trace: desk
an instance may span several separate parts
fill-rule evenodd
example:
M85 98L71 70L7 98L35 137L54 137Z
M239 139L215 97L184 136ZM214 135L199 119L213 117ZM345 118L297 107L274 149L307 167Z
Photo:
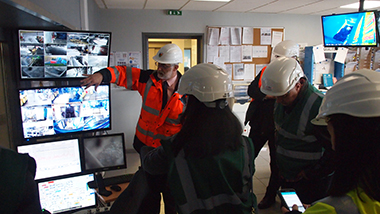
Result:
M98 193L97 189L96 188L96 193L99 199L105 206L111 202L115 201L124 190L128 187L129 183L129 182L127 183L122 183L117 185L121 187L121 191L116 192L116 191L110 189L110 186L107 186L106 189L107 190L112 192L113 193L109 196L103 196L99 194Z

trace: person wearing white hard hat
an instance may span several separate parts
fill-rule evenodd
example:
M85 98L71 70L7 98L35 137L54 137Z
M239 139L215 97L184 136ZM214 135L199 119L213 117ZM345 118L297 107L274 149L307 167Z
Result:
M274 96L276 100L274 111L274 118L276 137L276 162L279 168L280 180L281 188L290 188L295 189L301 200L305 203L309 203L327 196L327 192L331 179L331 175L334 171L336 165L334 162L334 152L331 147L331 144L327 130L322 127L316 127L309 121L316 116L324 95L308 82L298 61L294 59L282 57L269 64L262 77L262 84L260 90L267 95Z
M103 82L109 83L110 82L131 90L137 90L142 97L142 106L140 116L136 127L133 145L134 149L139 153L142 146L149 146L156 147L160 146L160 140L169 139L180 131L181 127L179 116L183 113L184 105L181 101L181 95L177 93L178 84L182 74L178 71L179 63L183 63L183 56L182 51L176 44L167 44L161 48L153 58L156 62L157 66L157 70L143 70L136 68L124 66L119 66L104 68L81 81L82 85L88 87L94 85L96 87ZM160 200L161 196L158 192L155 198L149 206L141 206L147 209L146 213L159 213L160 209ZM149 182L153 186L166 178L153 177L147 175ZM166 213L174 213L174 201L170 208L169 203L165 203L165 207ZM164 193L164 201L167 201L165 195ZM161 189L156 187L152 189Z
M183 126L181 130L172 140L162 141L162 146L157 148L147 147L142 147L142 165L145 170L153 174L168 173L168 178L171 191L176 200L178 214L187 213L241 213L252 214L256 207L256 198L252 190L252 178L254 171L254 148L250 138L242 136L242 127L238 119L233 113L228 105L228 99L233 96L232 84L226 72L218 66L211 64L198 64L187 71L181 79L178 92L186 97L186 109L181 119Z
M380 213L380 135L380 73L367 69L362 69L346 75L336 82L334 86L327 91L320 108L319 113L311 122L317 125L326 125L331 136L331 140L338 160L338 166L334 174L328 197L314 203L310 208L306 209L305 213L335 213L367 214ZM282 208L284 214L288 209ZM297 211L292 211L292 213L300 213ZM296 206L292 206L296 210L298 210Z
M256 156L257 156L264 145L268 142L268 145L270 153L270 167L271 173L265 195L258 205L259 210L268 208L274 204L277 191L280 185L279 182L279 174L277 165L276 165L274 137L274 131L273 112L275 100L273 96L266 95L260 91L261 83L261 78L266 68L265 66L248 87L247 93L252 99L246 113L245 121L245 125L250 124L250 129L249 136L254 143ZM284 40L275 46L272 52L272 58L276 59L280 57L297 58L299 57L299 46L296 42L289 40Z

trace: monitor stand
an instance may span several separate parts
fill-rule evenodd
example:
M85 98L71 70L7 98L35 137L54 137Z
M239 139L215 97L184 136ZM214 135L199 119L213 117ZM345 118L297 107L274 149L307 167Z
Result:
M96 174L95 172L95 182L98 189L98 193L103 196L107 196L106 197L111 195L112 193L112 192L105 189L105 187L102 175L100 175L102 174L97 172Z

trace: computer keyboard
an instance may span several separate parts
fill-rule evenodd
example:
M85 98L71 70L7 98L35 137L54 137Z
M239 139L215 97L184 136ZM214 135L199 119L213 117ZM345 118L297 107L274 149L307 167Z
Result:
M104 185L107 186L118 184L130 182L134 174L125 174L121 175L112 177L104 178L103 177ZM95 181L90 181L92 182L88 182L88 186L91 188L97 188Z

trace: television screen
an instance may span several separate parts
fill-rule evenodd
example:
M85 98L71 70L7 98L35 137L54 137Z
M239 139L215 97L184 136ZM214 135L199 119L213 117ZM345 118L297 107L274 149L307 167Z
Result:
M80 210L81 209L92 208L96 208L96 195L95 190L88 187L87 183L94 180L94 174L88 174L86 175L80 175L57 179L53 179L46 181L38 183L38 187L40 199L40 203L42 208L47 210L51 213L72 213Z
M81 32L59 31L27 30L19 30L19 45L21 72L21 79L45 79L68 78L84 78L83 74L91 74L100 69L108 66L111 33L103 32Z
M107 130L111 128L110 117L110 84L106 85L99 85L96 91L94 86L87 88L79 86L67 86L43 88L23 89L19 89L23 135L25 139L56 135L89 131Z
M366 47L377 46L377 26L376 21L375 12L371 11L372 12L364 12L350 13L340 14L326 15L321 17L322 21L322 25L324 42L324 47Z
M21 145L17 147L18 153L27 153L35 159L37 167L36 170L35 180L65 175L77 173L81 173L81 164L79 146L79 139L69 139L65 140L53 141L35 144L25 145Z
M85 172L96 172L126 168L126 159L124 139L124 133L119 133L121 134L102 135L90 137L85 137L81 139L81 144L83 155L82 167Z

